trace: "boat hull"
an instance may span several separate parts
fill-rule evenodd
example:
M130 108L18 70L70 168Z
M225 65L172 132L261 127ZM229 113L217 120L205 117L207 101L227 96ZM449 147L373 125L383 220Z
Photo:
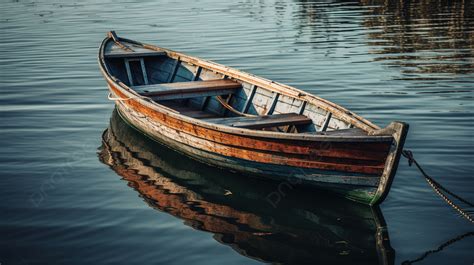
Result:
M369 205L376 195L377 187L379 186L380 176L373 174L368 174L344 172L336 170L326 170L319 168L306 168L268 163L257 162L230 156L227 156L197 148L187 143L196 141L193 136L181 133L166 125L143 115L143 113L137 111L122 101L116 104L117 109L123 120L150 138L166 145L175 150L193 158L203 163L208 164L213 166L254 176L267 178L281 183L281 190L269 197L269 200L278 200L278 196L285 193L285 189L290 189L310 186L337 193L349 199ZM330 142L326 145L331 146Z

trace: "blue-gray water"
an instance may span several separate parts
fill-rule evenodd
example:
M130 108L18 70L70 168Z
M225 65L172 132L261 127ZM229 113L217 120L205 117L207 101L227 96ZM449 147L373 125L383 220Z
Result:
M0 9L0 264L143 264L240 264L282 261L271 251L273 239L264 233L251 234L268 238L256 251L246 252L234 244L245 229L245 220L240 222L235 233L226 237L206 227L206 217L197 225L171 210L153 206L162 202L150 202L130 181L120 179L128 174L106 166L98 150L102 145L102 133L109 125L114 103L108 101L105 82L99 72L96 59L98 46L108 30L115 29L119 35L173 49L218 62L300 88L340 104L382 126L393 120L407 121L411 126L406 145L429 173L448 188L473 202L474 144L474 5L469 1L369 1L234 1L117 1L4 1ZM391 245L395 252L395 263L412 260L452 238L473 230L470 224L437 197L417 171L402 162L390 193L380 209L387 224ZM472 264L474 260L474 238L470 236L430 255L418 264ZM342 259L351 253L315 250L312 262ZM240 211L240 201L221 202L211 196L199 203L221 206ZM270 207L255 214L270 227L275 214ZM172 159L173 167L190 170L186 159ZM206 169L207 181L211 182L223 172ZM290 214L283 231L297 230ZM298 208L298 199L287 198L286 209ZM246 212L253 212L249 201L242 205ZM333 198L324 196L316 199L331 202ZM290 263L299 257L286 257L284 261ZM148 151L134 150L137 156ZM180 184L192 190L193 184Z

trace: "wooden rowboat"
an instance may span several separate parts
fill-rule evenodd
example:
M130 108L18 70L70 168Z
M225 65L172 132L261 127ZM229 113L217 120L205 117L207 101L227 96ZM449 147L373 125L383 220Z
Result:
M270 178L281 182L277 193L284 194L286 189L296 186L324 188L342 195L347 198L372 205L382 202L386 196L393 180L408 129L408 124L394 121L382 129L369 121L338 105L303 91L212 62L162 48L119 37L113 32L109 32L101 45L99 53L99 64L110 90L109 99L114 100L118 111L123 119L149 137L204 163L242 173Z

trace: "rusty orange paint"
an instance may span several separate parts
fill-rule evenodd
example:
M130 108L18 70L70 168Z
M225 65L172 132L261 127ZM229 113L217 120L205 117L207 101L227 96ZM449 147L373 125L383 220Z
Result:
M313 143L310 145L293 145L285 143L280 143L236 135L209 129L181 120L172 117L141 104L138 100L131 99L123 102L135 111L143 114L150 118L155 122L163 125L169 128L212 142L205 151L211 152L226 156L263 163L285 165L306 168L316 168L324 170L334 170L346 172L350 172L370 174L381 174L383 170L385 161L379 158L381 157L385 158L390 143L381 143L375 146L376 147L386 147L374 152L374 143L368 143L365 147L370 147L369 151L364 152L360 150L354 154L352 150L336 149L332 147L332 145L337 146L342 143L331 143L331 149L317 149L318 145ZM127 97L112 83L108 83L112 90L117 96L124 98ZM365 143L361 143L358 149L363 148ZM339 158L335 161L328 158ZM368 162L367 159L375 159Z

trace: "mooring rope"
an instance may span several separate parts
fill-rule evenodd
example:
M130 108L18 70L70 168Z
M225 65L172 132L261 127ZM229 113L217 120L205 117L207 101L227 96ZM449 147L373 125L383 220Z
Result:
M471 223L474 223L473 218L463 209L457 205L442 192L443 191L469 206L473 208L474 204L464 199L448 190L429 176L421 167L418 162L414 158L413 153L409 150L403 150L402 155L408 159L409 166L415 165L419 170L425 178L428 183L439 196L449 205L458 212Z
M433 253L439 252L443 250L446 247L469 236L473 236L474 234L474 232L468 232L454 238L447 241L442 244L436 249L427 251L422 255L420 257L413 260L407 260L403 262L402 261L402 265L409 265L419 261L423 260L429 255Z

